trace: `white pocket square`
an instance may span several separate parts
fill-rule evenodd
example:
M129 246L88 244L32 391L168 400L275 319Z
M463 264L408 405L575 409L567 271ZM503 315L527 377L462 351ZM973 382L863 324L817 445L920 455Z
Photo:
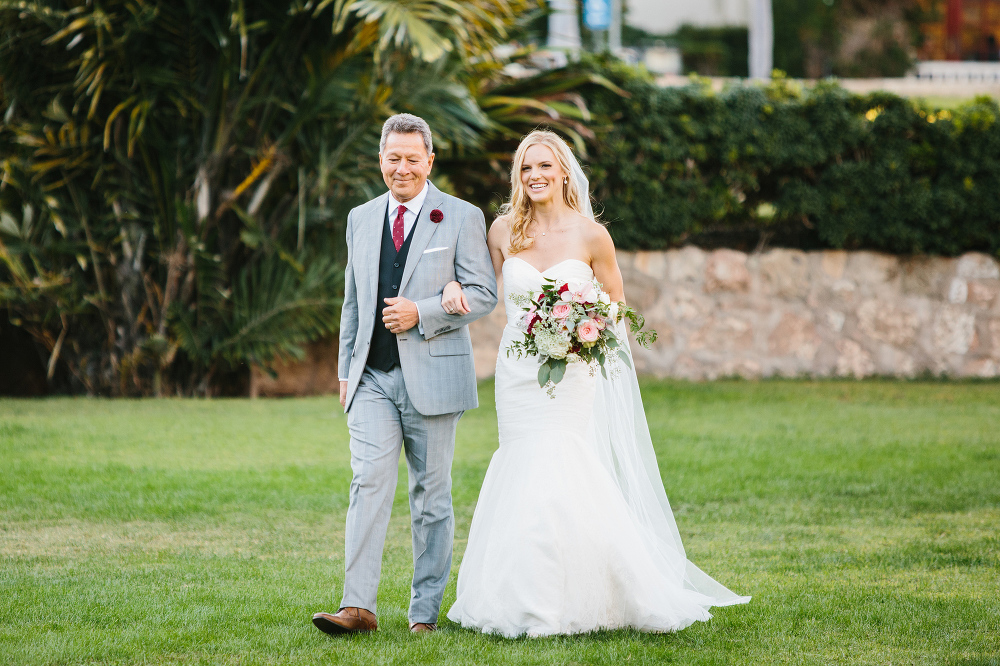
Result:
M445 246L441 246L443 247L437 247L428 249L423 252L423 254L426 254L440 251L449 249L449 247Z

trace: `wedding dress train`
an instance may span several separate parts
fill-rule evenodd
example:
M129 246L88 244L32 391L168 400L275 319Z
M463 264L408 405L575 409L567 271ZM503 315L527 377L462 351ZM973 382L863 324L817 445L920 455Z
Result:
M674 631L710 617L709 607L749 602L718 583L687 561L656 465L634 373L623 365L607 379L582 363L571 363L551 399L537 383L538 359L507 356L507 345L524 334L518 327L522 309L506 299L507 320L496 368L496 400L499 428L499 447L492 459L483 484L458 578L457 598L447 617L463 626L506 636L568 634L626 627L647 631ZM589 264L576 260L563 261L541 272L516 256L503 263L505 293L538 293L545 277L582 282L594 278Z

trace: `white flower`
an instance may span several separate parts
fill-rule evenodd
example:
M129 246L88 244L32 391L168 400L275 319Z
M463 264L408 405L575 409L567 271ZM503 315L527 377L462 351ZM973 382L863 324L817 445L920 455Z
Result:
M599 297L599 293L592 282L588 282L583 285L578 292L575 293L575 300L579 303L596 303Z
M578 354L574 353L570 353L566 355L566 362L571 363L580 362L582 359Z
M540 355L560 359L565 358L570 348L570 340L566 336L555 333L545 329L535 329L535 343Z
M618 322L619 304L616 302L612 302L609 307L609 313L610 317L613 322Z
M610 304L610 297L607 292L601 291L599 294L599 302L603 304Z

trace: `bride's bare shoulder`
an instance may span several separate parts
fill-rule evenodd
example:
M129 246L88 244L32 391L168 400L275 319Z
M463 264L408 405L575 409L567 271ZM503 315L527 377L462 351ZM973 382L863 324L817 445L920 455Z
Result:
M613 257L615 253L615 249L613 241L610 234L604 225L581 215L580 218L580 226L582 233L582 237L590 252L591 256L596 258L602 255L609 254Z
M502 214L497 216L491 226L491 228L501 227L509 230L512 219L512 216L509 214Z
M498 242L509 238L510 234L511 217L508 215L499 215L494 221L489 229L488 236L491 239L496 239Z
M595 241L610 240L610 235L605 226L599 222L593 220L581 214L577 216L577 221L584 238L588 241Z

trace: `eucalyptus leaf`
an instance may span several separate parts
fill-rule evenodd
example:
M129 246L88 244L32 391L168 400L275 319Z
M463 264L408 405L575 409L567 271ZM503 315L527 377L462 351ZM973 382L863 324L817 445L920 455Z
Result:
M627 366L631 369L632 367L632 363L628 353L621 349L619 349L618 352L619 356Z
M550 374L550 379L554 384L558 384L564 377L567 363L563 360L552 359L552 366Z
M548 362L545 362L540 365L538 373L538 382L540 387L544 387L550 378L550 368Z

